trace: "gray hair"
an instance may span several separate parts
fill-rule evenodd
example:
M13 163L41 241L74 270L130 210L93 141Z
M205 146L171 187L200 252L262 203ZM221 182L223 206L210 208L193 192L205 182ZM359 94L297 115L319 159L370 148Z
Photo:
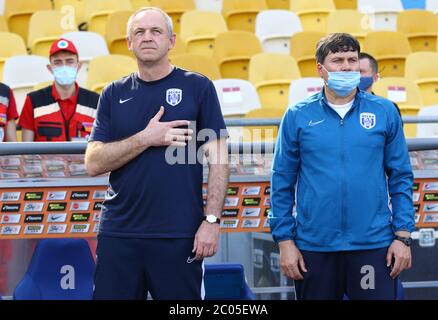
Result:
M146 11L153 10L158 12L162 14L165 19L168 31L168 35L170 39L173 35L173 24L172 20L168 14L161 9L156 7L143 7L132 14L128 21L127 26L127 38L131 40L131 31L134 18L140 13Z

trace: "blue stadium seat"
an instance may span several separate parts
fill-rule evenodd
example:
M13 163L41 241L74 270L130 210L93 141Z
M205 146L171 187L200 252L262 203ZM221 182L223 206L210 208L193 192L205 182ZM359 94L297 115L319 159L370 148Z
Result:
M13 297L16 300L87 300L92 299L93 293L93 276L95 265L89 246L86 240L82 239L42 239L38 244L33 255L28 269L20 282L15 289Z
M206 295L205 296L205 300L255 300L255 296L249 287L245 279L244 270L243 266L240 264L227 264L206 264L205 266L204 283Z
M426 0L402 0L402 4L404 9L406 10L411 9L426 9Z

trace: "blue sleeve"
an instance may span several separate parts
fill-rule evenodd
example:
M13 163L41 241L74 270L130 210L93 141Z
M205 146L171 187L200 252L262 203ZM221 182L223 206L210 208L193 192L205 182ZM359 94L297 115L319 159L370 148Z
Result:
M389 194L391 198L393 215L393 219L392 223L394 232L401 231L414 231L415 227L413 200L413 181L414 179L411 165L407 146L403 131L402 121L395 108L392 105L387 107L389 112L388 125L389 130L385 148L384 162L385 170L388 177L388 184Z
M212 82L209 79L208 82L200 96L200 111L198 115L196 127L200 137L205 137L205 141L206 142L217 139L222 138L227 138L228 135L216 91ZM204 138L201 138L202 141Z
M111 85L105 88L100 96L98 103L96 119L94 120L92 131L90 135L89 141L98 141L106 143L111 141L110 132L110 108L111 104L108 95Z
M295 200L295 186L297 179L300 163L299 145L297 137L293 112L289 109L283 118L280 126L273 160L271 182L271 209L269 218L270 228L274 241L279 242L287 240L294 240L296 232L296 220L292 213Z

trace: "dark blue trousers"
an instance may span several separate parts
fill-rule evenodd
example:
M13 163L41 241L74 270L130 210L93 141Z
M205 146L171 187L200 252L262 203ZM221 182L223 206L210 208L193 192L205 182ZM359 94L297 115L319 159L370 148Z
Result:
M98 236L97 255L97 260L94 278L94 300L135 300L146 299L148 291L153 299L174 300L198 300L203 299L204 292L203 279L203 261L194 261L193 246L193 239L141 239Z
M391 268L386 266L386 257L388 248L370 250L335 252L319 252L301 251L308 271L307 273L302 272L305 280L295 281L295 287L298 300L313 300L317 299L326 300L342 300L345 294L350 300L395 300L397 295L397 280L390 277Z

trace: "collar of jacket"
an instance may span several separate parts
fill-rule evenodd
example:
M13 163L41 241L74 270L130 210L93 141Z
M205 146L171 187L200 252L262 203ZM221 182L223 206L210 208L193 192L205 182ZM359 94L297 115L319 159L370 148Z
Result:
M327 107L332 108L328 105L328 101L326 96L324 86L323 88L318 94L318 99L322 107ZM358 88L355 96L353 105L351 109L354 109L358 104L359 106L360 102L364 96L366 94Z

